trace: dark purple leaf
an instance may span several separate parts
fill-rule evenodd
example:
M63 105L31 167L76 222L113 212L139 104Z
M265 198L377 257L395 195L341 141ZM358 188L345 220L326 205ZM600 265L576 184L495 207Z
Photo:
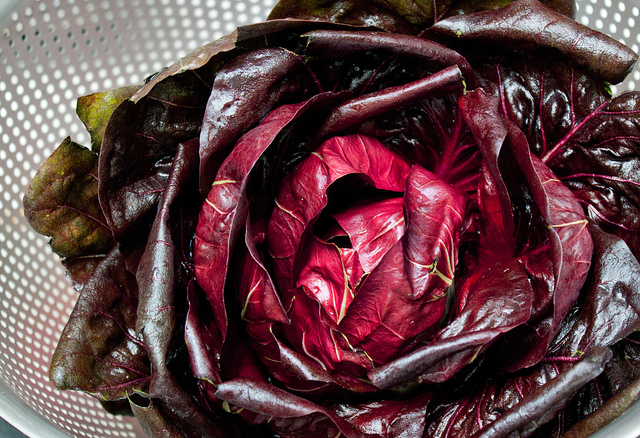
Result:
M637 236L640 229L640 164L639 158L640 132L640 93L625 93L595 110L590 117L585 118L573 135L564 143L563 147L549 162L550 166L585 205L591 218L603 228L623 238L631 248L636 256L640 256L640 242Z
M300 18L358 25L375 26L390 32L414 34L416 30L428 27L445 17L462 14L467 14L481 10L493 10L504 6L510 1L491 0L473 1L465 0L461 1L445 0L434 1L426 0L375 0L366 2L359 0L338 0L320 2L307 0L280 0L269 15L269 19ZM575 12L574 2L570 0L552 0L544 2L549 6L568 16L573 16Z
M608 36L593 30L545 6L536 0L518 0L500 9L450 17L437 23L428 30L428 34L451 43L455 47L466 44L471 45L475 48L482 47L486 51L489 46L501 51L507 50L524 52L543 49L557 51L574 64L587 68L596 76L611 83L617 83L623 80L630 71L637 58L636 54L627 47Z
M414 36L388 33L384 32L317 30L301 35L309 40L305 50L306 54L312 56L321 56L328 51L335 56L348 56L358 52L376 50L396 57L407 57L415 63L424 64L424 70L435 72L448 67L457 66L470 87L475 89L475 74L466 60L458 53L438 43Z
M470 92L461 99L462 106L466 108L465 117L477 138L479 146L485 156L487 150L493 151L503 149L512 154L525 179L531 194L547 227L547 235L551 245L554 268L553 307L551 323L543 326L546 333L537 333L548 342L554 336L567 312L576 300L588 272L593 246L581 206L568 188L558 180L550 169L530 151L524 134L512 123L499 113L497 100L481 91ZM486 139L484 133L500 125L505 137ZM526 251L537 250L534 245ZM498 177L502 179L502 171ZM543 251L539 256L545 256Z
M518 404L501 415L498 419L476 433L473 438L501 437L514 432L526 435L530 434L542 424L550 420L567 402L570 397L582 386L602 373L606 364L611 359L612 354L610 349L600 347L593 350L567 371L558 375L536 391L529 394Z
M342 131L351 126L384 112L395 111L404 106L408 106L433 95L443 95L462 90L463 86L463 80L460 69L456 66L452 66L417 81L394 87L390 87L383 90L358 97L337 106L330 114L320 130L319 135L324 136Z
M176 151L179 144L196 138L199 133L207 97L210 91L209 86L196 76L183 77L172 76L153 88L151 92L138 102L124 101L113 113L105 131L99 159L98 182L100 204L122 252L126 259L128 269L135 273L147 236L155 217L158 203L167 184Z
M354 426L331 410L306 399L266 383L252 381L247 379L235 379L220 384L216 393L216 397L227 402L263 415L277 419L289 419L312 416L320 414L329 418L333 424L332 428L324 430L324 434L336 433L355 438L375 437L374 436L360 431Z
M203 194L208 193L222 160L229 154L230 148L242 134L261 120L278 104L285 100L303 100L308 93L310 79L301 59L293 52L279 48L264 48L239 55L223 65L216 75L206 107L200 135L200 187Z
M189 237L181 233L181 228L190 222L194 224L201 201L197 187L198 141L194 139L178 146L166 187L158 206L158 211L148 236L147 244L137 269L136 278L139 288L139 303L137 315L136 328L147 348L152 371L149 387L149 396L154 399L172 422L178 425L187 436L199 436L220 437L227 436L226 425L217 415L212 412L191 392L183 386L180 377L173 368L189 366L185 356L174 366L173 357L180 357L180 352L175 343L183 344L181 307L185 305L185 295L193 274L184 264L183 251Z
M50 377L59 389L74 389L88 392L107 400L115 400L124 398L137 392L147 393L150 375L146 349L135 330L138 289L134 278L125 268L121 254L114 248L100 263L89 280L85 282L75 307L63 332L59 343L53 355L50 367Z

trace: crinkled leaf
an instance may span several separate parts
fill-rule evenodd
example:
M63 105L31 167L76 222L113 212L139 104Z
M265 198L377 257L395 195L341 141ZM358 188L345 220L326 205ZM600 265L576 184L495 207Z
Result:
M430 329L445 315L447 291L452 286L460 236L466 226L467 214L470 203L466 195L419 166L414 166L407 176L404 197L404 211L406 231L401 241L392 247L377 266L362 284L344 320L340 323L340 327L353 345L364 349L375 362L384 363L392 358L416 336Z
M405 232L405 222L403 212L403 200L400 196L395 198L364 200L345 210L337 212L333 216L337 221L341 228L347 234L364 273L371 273L389 249L398 242Z
M304 398L266 383L253 381L246 379L234 379L220 384L216 393L217 397L230 403L275 419L287 419L312 416L320 414L329 418L333 424L332 432L355 438L372 438L376 435L364 433L360 431L354 426L331 410ZM324 428L324 436L332 431Z
M262 262L255 243L251 221L248 217L245 236L246 251L242 263L238 283L238 296L241 307L240 317L247 322L246 330L252 341L251 346L271 375L288 388L307 392L324 390L334 380L323 366L306 355L299 354L280 341L276 335L279 331L277 322L289 324L289 319L269 274Z
M285 337L295 350L302 352L318 363L323 368L333 375L336 382L348 389L358 392L372 391L373 387L364 381L365 373L373 367L371 359L362 349L353 347L321 304L315 295L301 287L287 292L284 297L284 304L291 323L282 328Z
M590 226L595 246L593 266L583 292L584 299L581 303L579 312L573 313L567 319L566 326L550 349L550 355L574 357L589 349L599 346L609 346L640 328L640 299L637 293L640 287L640 264L624 241L601 230L596 226Z
M355 294L349 283L349 276L340 248L333 244L324 242L314 236L310 236L305 242L300 260L301 267L296 286L302 287L314 296L333 320L338 323L343 319L347 309Z
M407 383L419 377L420 381L440 382L449 379L463 367L475 359L480 352L484 350L501 334L527 321L530 317L533 292L524 269L515 258L482 269L467 279L462 287L457 291L458 307L456 314L428 345L412 352L371 372L369 376L378 387L386 388Z
M358 135L334 137L326 141L319 149L314 152L283 181L268 227L268 250L274 262L275 273L274 278L279 290L289 290L293 284L295 272L294 264L305 230L327 205L327 191L330 185L338 179L350 174L361 175L377 189L400 192L404 191L404 181L409 171L409 166L400 158L375 139Z
M422 438L425 425L425 414L432 395L428 391L407 400L385 400L374 402L354 405L340 404L332 407L338 415L353 424L361 430L374 436L382 438Z
M623 238L635 253L636 257L640 256L640 242L637 237L640 224L640 93L625 93L598 107L589 117L584 119L574 134L568 139L560 152L549 161L550 165L563 181L588 208L588 212L593 220L609 231Z
M61 389L72 389L86 391L108 400L117 400L138 392L147 392L150 376L146 348L135 332L136 312L138 297L138 289L134 278L125 268L121 254L115 248L100 263L90 279L85 283L75 307L65 328L51 360L50 375L53 382Z
M187 436L227 437L226 425L218 416L205 407L196 394L186 388L180 377L186 371L189 376L188 361L183 350L183 329L187 287L193 274L182 266L190 260L182 260L189 236L185 236L182 227L193 228L201 200L197 189L198 141L194 139L178 146L168 179L167 186L158 205L156 217L149 233L147 243L136 273L136 279L139 286L139 302L136 325L136 330L142 338L148 351L152 372L149 384L149 394L173 423L178 425Z
M338 132L385 112L412 105L419 101L429 97L445 95L451 93L461 92L464 87L463 79L460 68L454 65L420 79L414 81L356 97L336 107L329 115L320 130L319 135L324 136Z
M499 113L497 100L480 90L468 94L461 98L461 105L466 108L465 117L475 135L483 155L498 148L495 143L502 143L504 137L486 138L485 132L492 127L502 125L501 129L504 133L505 153L511 153L521 172L539 211L547 226L547 234L553 253L554 275L552 320L550 325L545 325L546 334L538 333L542 340L537 342L549 342L559 328L562 320L577 298L588 272L593 246L581 206L569 189L558 180L550 169L539 159L531 153L524 134L512 123ZM528 248L529 252L536 249L535 245Z
M462 233L466 230L469 221L468 214L471 207L470 199L461 191L445 182L432 173L418 166L414 166L407 179L404 201L405 218L407 230L403 237L405 256L404 268L409 278L411 287L411 296L417 299L423 296L429 296L429 299L440 299L453 284L458 257L458 249Z
M273 111L256 127L243 135L220 168L201 210L195 238L194 261L196 276L200 285L205 292L212 306L214 316L223 340L226 332L227 318L224 302L224 286L233 248L247 218L248 204L246 193L250 172L267 149L285 127L311 107L325 98L330 98L329 94L322 94L300 104L284 105Z
M338 30L315 30L302 35L308 39L305 50L306 56L322 56L328 51L335 56L352 56L359 52L373 50L399 57L405 57L422 67L425 72L430 71L435 72L448 67L457 66L469 85L475 85L475 75L466 59L456 52L438 43L425 39L409 35L393 34L382 32L377 32Z
M508 50L518 52L543 49L557 51L573 63L588 69L596 76L611 83L619 83L630 72L638 56L633 51L609 36L593 30L545 6L536 0L518 0L500 9L450 17L435 24L427 33L452 44L454 48L469 45L475 48L482 47L485 52L490 45L500 51Z
M138 86L127 86L120 88L96 93L78 98L76 108L76 112L78 116L91 136L91 148L94 152L99 153L105 128L111 115L118 105L125 100L129 99L141 88Z
M147 435L162 438L185 438L185 434L180 429L180 428L170 421L158 406L152 400L148 400L147 404L143 405L130 401L132 410L135 416L143 430Z
M604 367L611 357L611 350L600 347L585 355L581 360L559 365L543 362L514 374L506 374L484 380L480 377L472 387L467 386L452 394L442 393L445 400L441 406L433 411L427 420L427 436L438 438L457 436L473 437L506 436L513 432L517 436L529 436L534 430L550 420L568 404L577 391L587 383L602 373Z
M584 385L602 373L606 364L612 358L612 352L609 348L598 347L585 355L583 359L565 372L559 375L528 395L518 404L504 412L498 419L476 433L471 437L478 438L501 437L514 432L519 432L523 434L529 434L542 424L552 419L555 414L566 405L569 399Z
M37 232L51 237L50 245L53 251L62 257L73 258L98 254L106 254L113 246L113 239L99 205L98 198L97 164L98 158L96 154L67 138L53 153L40 168L29 185L23 199L25 215L30 224Z

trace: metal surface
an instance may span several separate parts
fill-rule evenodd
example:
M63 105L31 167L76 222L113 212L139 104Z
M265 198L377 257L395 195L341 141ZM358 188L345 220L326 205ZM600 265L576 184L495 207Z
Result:
M57 391L48 381L48 361L76 299L76 293L67 285L62 268L47 246L46 239L30 230L23 217L21 198L28 183L40 164L67 135L82 144L89 144L88 135L75 115L75 100L78 96L123 85L140 83L143 78L167 65L200 45L230 32L238 25L263 20L275 0L63 0L31 1L0 0L0 181L0 415L30 437L135 437L144 436L134 420L113 417L104 412L97 401L83 394ZM638 51L640 43L636 22L640 23L640 0L621 1L582 0L578 21L610 34ZM640 435L640 404L636 406L612 426L600 432L597 437L635 438ZM636 68L624 85L617 86L617 90L640 88L640 70Z

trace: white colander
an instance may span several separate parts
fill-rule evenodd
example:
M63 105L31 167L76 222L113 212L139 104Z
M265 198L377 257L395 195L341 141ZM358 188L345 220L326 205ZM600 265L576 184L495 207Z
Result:
M140 83L144 78L201 45L231 32L237 25L264 20L276 0L56 0L30 1L0 0L0 415L28 436L46 438L69 437L144 437L135 420L111 416L104 411L96 400L81 393L57 391L47 379L49 360L77 297L76 292L67 284L62 267L47 245L47 239L33 232L24 220L21 199L27 185L40 164L67 135L82 144L90 144L90 138L75 115L75 100L78 96L120 86ZM582 0L579 4L579 22L612 35L638 52L640 44L640 0ZM636 404L628 413L596 435L597 437L634 438L640 436L640 404ZM626 82L613 90L640 88L640 71L637 66Z

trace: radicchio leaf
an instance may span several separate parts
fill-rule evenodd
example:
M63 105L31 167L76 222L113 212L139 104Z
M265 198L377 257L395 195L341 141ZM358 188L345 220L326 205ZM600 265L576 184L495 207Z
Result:
M278 103L294 98L298 101L307 94L307 89L310 85L310 79L300 58L292 52L281 48L271 47L251 51L237 56L228 62L217 72L207 104L200 136L200 179L200 187L203 194L208 193L222 160L229 152L229 148L239 138L241 134L265 117Z
M495 126L502 126L506 151L512 154L525 179L537 207L548 228L547 233L551 247L554 267L553 306L550 324L543 324L537 327L538 335L547 341L537 340L538 345L549 343L558 330L563 319L572 305L576 301L589 269L593 245L580 204L568 188L561 183L544 163L531 153L524 134L511 122L499 114L498 101L480 90L469 93L461 98L461 104L467 121L478 142L479 147L485 156L502 147L494 143L502 143L502 136L495 138L486 138L485 132ZM540 359L546 348L540 347L538 356L526 359L530 365Z
M115 110L106 127L98 165L99 180L98 184L100 205L131 271L135 272L144 246L146 237L155 217L158 203L167 184L176 150L179 144L196 138L199 133L207 97L210 91L209 86L196 76L171 76L153 88L151 92L138 102L125 101Z
M310 56L317 56L328 50L334 55L341 56L347 56L359 52L373 50L383 52L393 56L410 58L414 63L424 64L424 69L432 72L454 66L458 67L470 87L475 89L475 74L466 59L456 52L438 43L414 36L381 32L320 30L316 30L302 35L309 39L304 53Z
M579 388L603 372L605 364L612 358L612 351L607 348L600 347L593 350L574 366L567 371L558 375L543 386L529 394L519 403L501 415L498 419L476 433L471 438L480 438L501 437L514 432L519 432L526 435L537 429L539 425L551 420L556 413L562 408Z
M186 436L228 437L227 425L214 413L205 407L198 397L185 388L179 378L182 370L176 375L172 358L176 356L184 362L177 366L185 366L186 357L181 357L180 349L175 346L176 339L180 345L183 341L181 335L184 315L185 297L192 273L185 272L183 256L189 237L181 233L181 227L194 222L201 202L197 186L198 150L197 138L179 145L157 213L148 237L147 245L139 263L136 278L140 291L140 301L137 314L136 330L142 337L147 348L152 368L149 393L170 421L178 425Z
M98 202L97 155L84 147L67 138L41 166L28 187L23 200L25 215L30 224L37 232L51 237L50 245L53 251L62 257L70 258L104 254L110 251L114 244L110 229L107 225Z
M246 133L238 142L221 167L202 207L195 237L194 262L196 275L199 284L206 293L212 308L223 342L226 335L227 319L224 297L224 286L233 248L246 220L248 211L247 186L250 173L262 155L286 126L315 104L326 98L331 98L331 94L321 94L303 103L284 105L273 111L255 128Z
M410 382L419 376L419 381L439 382L449 379L463 367L472 361L501 334L527 321L531 314L531 303L533 294L525 270L515 258L511 260L482 269L467 280L457 293L459 302L455 317L441 330L427 346L417 349L405 356L381 367L368 374L377 387L386 388Z
M293 287L295 271L294 263L305 230L327 205L327 197L326 192L331 184L341 177L352 174L361 175L377 189L398 192L404 191L404 183L410 167L400 158L375 139L359 135L352 135L343 137L334 137L328 140L283 181L276 203L276 208L272 214L267 231L269 254L274 261L275 273L275 282L280 290L288 290Z
M140 86L129 86L103 92L96 93L78 98L77 102L76 111L78 116L91 136L91 147L92 151L99 153L105 128L111 115L120 103L132 97L135 92L139 90Z
M484 0L480 1L468 0L459 1L447 0L432 1L428 0L375 0L364 2L360 0L337 0L320 2L307 0L280 0L269 15L269 19L286 18L303 18L358 25L375 26L390 32L414 34L416 29L427 28L445 17L461 14L467 14L478 11L495 9L505 6L510 1L498 0ZM545 2L551 7L568 16L573 16L575 12L575 7L572 1L564 0L553 0Z
M585 205L592 219L603 228L623 238L633 251L636 257L640 257L640 240L637 235L640 227L640 93L625 93L598 107L590 116L583 119L555 156L549 160L550 166Z
M380 91L357 97L338 106L331 112L320 130L319 135L324 136L337 132L342 131L351 126L362 122L381 113L388 112L391 108L396 109L413 104L428 97L444 94L459 90L463 87L461 72L457 66L452 66L424 78L405 84L394 87L389 87Z
M235 379L221 383L216 393L216 397L227 402L261 414L265 416L280 419L289 419L312 416L318 414L328 417L333 423L334 433L342 433L346 436L357 438L373 438L374 435L361 432L354 426L330 410L302 397L298 396L269 384L245 379ZM322 432L324 437L331 431L324 428Z
M636 54L627 47L608 36L593 30L545 6L537 0L518 0L502 8L492 11L487 11L450 17L437 23L428 30L428 34L451 43L454 48L464 44L471 44L475 47L493 45L496 49L526 52L530 50L551 49L558 51L565 57L577 65L587 68L595 75L608 82L617 83L623 80L631 70L637 58Z
M364 349L375 362L384 363L392 358L415 337L433 327L445 315L447 291L452 286L460 236L466 226L467 214L470 203L466 195L419 166L414 166L407 177L404 199L406 231L401 241L394 245L360 287L347 316L340 324L340 328L353 346Z
M387 252L398 242L405 232L403 209L403 197L394 197L396 198L365 200L357 203L346 210L339 211L333 215L343 231L348 235L351 245L357 257L357 262L361 267L364 273L371 273Z
M138 289L134 278L125 268L121 254L115 248L100 263L91 277L84 286L51 360L50 375L53 382L61 389L75 389L95 394L106 400L115 400L124 398L137 392L147 392L150 376L146 348L135 333L136 311L138 296Z

